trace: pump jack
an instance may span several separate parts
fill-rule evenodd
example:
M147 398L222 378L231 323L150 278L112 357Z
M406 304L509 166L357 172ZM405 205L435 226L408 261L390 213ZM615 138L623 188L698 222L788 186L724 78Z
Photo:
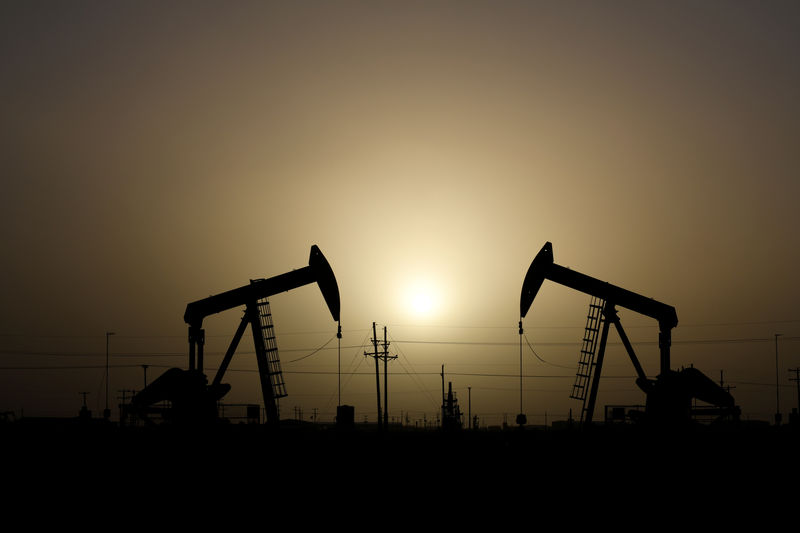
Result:
M691 420L691 401L695 398L719 407L721 414L738 414L733 397L725 390L692 366L676 372L670 369L671 330L678 325L676 308L577 272L554 263L552 244L548 241L535 257L528 270L523 283L520 304L520 332L522 322L545 279L549 280L585 293L600 300L599 308L604 318L600 342L595 360L588 365L592 379L590 394L584 408L583 423L591 424L594 410L610 324L614 325L637 373L636 383L646 395L645 421L657 424L682 424ZM660 372L654 381L647 377L622 326L616 310L617 305L657 320L659 327Z
M146 419L147 412L155 412L154 404L165 401L171 402L171 417L178 422L206 422L217 418L216 404L230 389L230 385L220 382L248 325L252 330L263 398L267 416L267 423L274 426L278 423L277 398L285 396L274 339L266 333L271 327L271 317L266 299L270 296L316 282L334 320L340 321L340 300L338 286L333 272L327 260L317 246L312 245L308 266L266 279L251 280L250 284L189 303L183 318L188 325L189 355L189 369L171 368L134 396L129 408ZM244 305L244 315L212 383L209 385L203 366L204 331L201 326L206 316Z

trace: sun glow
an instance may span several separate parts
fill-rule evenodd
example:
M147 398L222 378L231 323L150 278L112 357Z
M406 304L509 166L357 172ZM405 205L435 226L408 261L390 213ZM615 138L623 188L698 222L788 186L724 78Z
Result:
M408 312L415 317L420 318L427 318L435 316L439 311L441 304L441 296L439 288L433 282L417 280L409 284L404 293L404 305Z
M412 295L410 301L411 307L415 314L425 315L431 312L434 306L432 297L429 293L420 291Z

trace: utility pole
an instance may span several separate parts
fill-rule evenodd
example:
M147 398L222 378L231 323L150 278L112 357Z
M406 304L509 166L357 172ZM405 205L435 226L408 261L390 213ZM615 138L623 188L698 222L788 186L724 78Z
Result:
M472 429L472 425L471 406L471 386L468 386L468 429Z
M798 401L797 416L800 416L800 368L796 368L792 369L789 369L789 372L795 372L795 377L789 380L797 383L797 391Z
M109 400L109 337L115 334L114 332L106 332L106 352L105 385L105 402L104 417L107 421L110 417Z
M144 388L148 387L147 386L147 369L149 365L144 364L140 366L142 366L144 373Z
M376 330L376 325L373 321L373 336L372 340L374 348L374 352L364 352L364 355L374 357L375 361L376 375L377 399L378 430L382 430L382 416L380 392L380 374L379 363L380 355L377 344L378 344Z
M341 350L342 328L339 322L337 332L337 341L338 345L337 352L337 361L338 369L337 367L338 385L338 406L341 406Z
M524 331L522 325L522 320L519 320L519 326L520 344L519 351L520 373L520 409L519 413L516 418L516 422L520 427L524 426L527 422L526 416L523 412L523 357L522 359L523 351L522 340Z
M130 393L132 398L136 394L136 390L123 389L119 391L121 393L121 397L122 398L118 397L118 401L120 398L122 402L119 406L120 408L120 424L121 426L125 424L127 420L127 398L126 393Z
M720 388L730 393L730 391L737 387L729 385L725 385L724 378L724 371L720 369Z
M737 387L729 385L725 385L724 380L724 371L720 369L720 387L728 392Z
M385 325L384 328L383 354L382 358L384 363L384 412L383 410L384 418L383 424L384 428L388 428L388 354L387 329Z
M775 341L775 351L776 373L776 408L775 421L776 425L781 425L781 416L779 402L779 382L778 359L778 337L783 334L778 333L774 333Z
M382 357L384 364L384 427L388 428L388 359L397 359L397 356L389 356L388 352L387 329L385 325L384 328L383 353Z
M83 398L83 403L81 408L80 413L81 418L87 418L87 419L91 417L91 414L87 406L86 399L89 392L80 392Z
M444 365L443 363L441 371L442 391L442 398L441 411L442 419L444 419L444 412L446 403L445 394L445 382Z

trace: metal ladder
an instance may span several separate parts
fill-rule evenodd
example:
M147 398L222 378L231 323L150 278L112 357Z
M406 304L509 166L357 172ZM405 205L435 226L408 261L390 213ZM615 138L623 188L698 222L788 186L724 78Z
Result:
M585 411L585 402L595 364L595 357L599 332L602 326L603 320L603 310L605 305L605 301L599 298L593 296L590 301L582 346L581 348L576 377L570 397L584 402L581 417L583 420L583 411Z
M278 399L287 396L280 364L269 302L266 298L258 301L258 310L260 318L261 331L264 344L267 361L269 379L272 386L274 398Z

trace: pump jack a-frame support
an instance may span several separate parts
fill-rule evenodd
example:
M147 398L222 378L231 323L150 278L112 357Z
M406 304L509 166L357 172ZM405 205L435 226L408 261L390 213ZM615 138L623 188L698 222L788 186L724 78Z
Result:
M609 328L613 322L637 373L636 383L647 395L647 410L653 419L679 421L689 418L690 402L693 397L732 409L734 405L732 396L692 367L677 373L670 369L671 330L677 326L678 320L675 308L668 305L564 267L554 263L552 244L548 241L535 257L528 270L523 283L520 302L520 324L530 308L542 284L546 279L588 294L604 301L603 308L604 321L593 374L590 394L585 410L584 423L590 424L593 416ZM660 372L656 381L647 377L622 326L616 310L617 305L658 320L659 327Z
M622 326L614 303L606 300L602 312L604 317L601 336L592 376L592 383L587 404L584 409L585 415L584 421L589 425L592 421L604 357L605 348L607 343L610 324L614 325L637 373L637 385L647 393L649 381ZM663 362L665 349L666 351L667 365L669 365L669 344L666 348L661 345L661 335L660 344ZM669 342L669 336L666 341Z

